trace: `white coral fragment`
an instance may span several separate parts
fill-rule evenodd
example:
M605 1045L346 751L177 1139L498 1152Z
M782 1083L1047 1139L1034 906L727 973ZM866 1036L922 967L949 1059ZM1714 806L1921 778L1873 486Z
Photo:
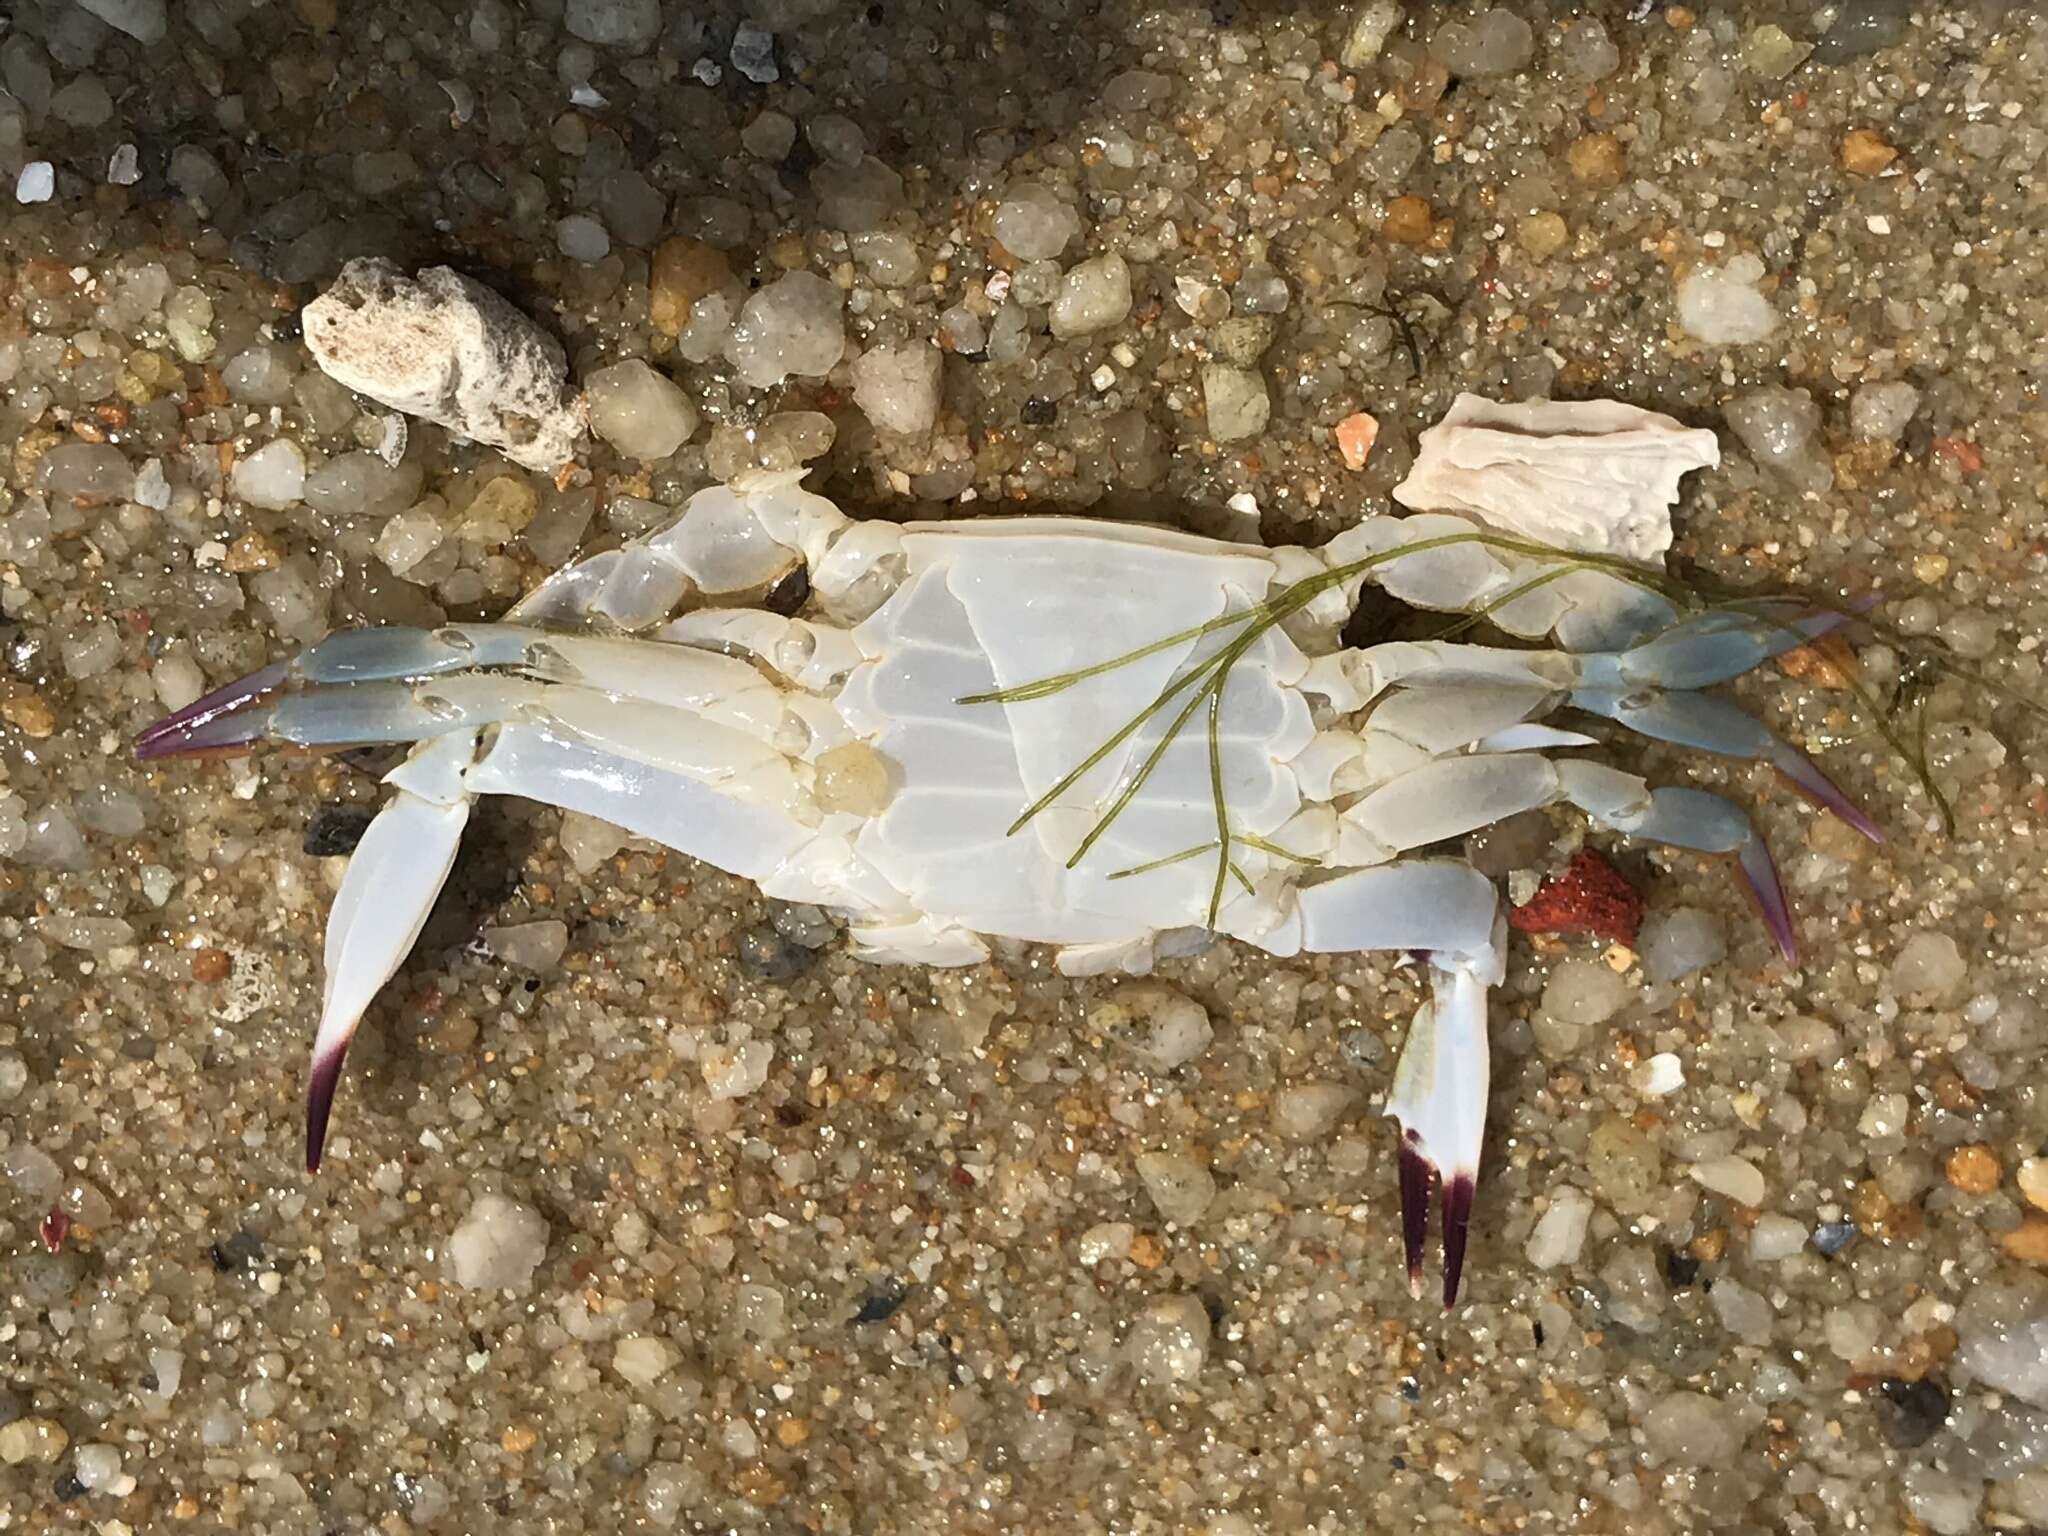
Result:
M501 296L446 267L424 269L414 280L387 259L362 257L346 264L330 288L306 307L303 318L306 341L319 367L336 381L392 410L433 421L498 450L526 468L548 473L572 457L585 423L583 400L566 384L567 362L561 345Z
M1719 444L1712 431L1689 428L1668 416L1612 401L1499 403L1462 393L1439 425L1421 434L1416 464L1392 496L1407 508L1472 514L1496 529L1564 548L1656 564L1673 542L1670 510L1685 472L1719 464Z

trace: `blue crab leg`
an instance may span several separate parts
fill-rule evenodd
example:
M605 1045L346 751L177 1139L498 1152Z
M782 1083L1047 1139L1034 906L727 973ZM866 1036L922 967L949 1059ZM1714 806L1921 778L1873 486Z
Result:
M1787 961L1796 964L1799 957L1796 932L1775 864L1763 839L1744 812L1726 799L1705 791L1672 786L1649 789L1639 777L1588 761L1569 761L1556 765L1564 797L1596 820L1631 837L1711 854L1732 855L1775 943Z
M1721 755L1768 763L1805 795L1876 844L1885 841L1883 831L1804 753L1791 746L1738 706L1717 697L1693 693L1669 693L1649 688L1627 693L1583 688L1571 694L1572 705L1612 720L1643 736Z
M1585 684L1594 687L1696 689L1727 681L1850 622L1849 614L1813 612L1790 603L1773 603L1752 608L1715 610L1681 621L1648 640L1622 651L1586 657Z
M460 789L460 768L474 757L478 739L472 734L444 737L391 777L401 781L399 794L374 818L351 858L328 918L324 958L326 989L314 1044L307 1110L306 1167L315 1173L322 1159L331 1109L347 1051L364 1012L410 953L451 870L469 814L469 796ZM432 798L403 786L407 777L427 788L430 780L444 777L458 787L451 799Z
M1487 989L1502 978L1505 932L1492 883L1462 861L1416 859L1352 871L1299 890L1302 950L1313 952L1408 948L1428 957L1433 995L1416 1013L1398 1061L1385 1113L1400 1125L1400 1171L1404 1249L1412 1293L1421 1295L1430 1178L1441 1178L1445 1307L1456 1303L1482 1146L1488 1083Z

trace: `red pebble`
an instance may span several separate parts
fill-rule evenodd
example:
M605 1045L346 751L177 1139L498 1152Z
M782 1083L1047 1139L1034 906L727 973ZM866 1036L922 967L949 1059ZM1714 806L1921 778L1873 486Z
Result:
M40 1239L48 1251L53 1254L61 1250L71 1226L71 1216L60 1207L53 1205L42 1220L39 1229Z
M1522 932L1550 934L1588 934L1611 941L1633 945L1642 919L1644 899L1613 865L1594 851L1576 853L1562 873L1543 882L1531 900L1510 910L1509 925Z

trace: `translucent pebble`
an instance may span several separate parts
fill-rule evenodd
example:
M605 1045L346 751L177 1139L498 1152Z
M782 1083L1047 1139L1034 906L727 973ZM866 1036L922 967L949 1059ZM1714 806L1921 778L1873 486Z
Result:
M1439 29L1430 42L1430 51L1458 76L1482 77L1507 74L1525 67L1534 56L1534 38L1529 22L1504 7L1479 13L1470 23L1451 22Z
M805 125L805 136L812 148L826 161L850 168L859 165L867 153L868 145L863 131L850 119L838 113L824 113L809 119Z
M1601 961L1575 957L1556 965L1543 991L1540 1008L1544 1015L1575 1025L1597 1025L1613 1017L1629 1001L1633 991L1624 977Z
M131 186L140 180L139 149L134 143L124 142L116 147L109 157L106 175L108 183L118 186Z
M1082 221L1073 209L1048 187L1033 181L1014 186L997 205L991 226L996 239L1019 260L1030 261L1057 257L1080 230Z
M1540 1270L1576 1263L1581 1254L1593 1207L1590 1197L1576 1189L1565 1185L1552 1193L1549 1206L1538 1220L1525 1246L1525 1258Z
M1790 1217L1775 1213L1767 1213L1759 1216L1751 1230L1749 1246L1752 1259L1762 1262L1771 1262L1789 1257L1803 1250L1808 1241L1808 1231L1804 1224Z
M955 353L970 356L981 352L987 344L986 330L980 318L963 306L954 306L943 311L939 318L940 334L946 346Z
M1979 1522L1979 1508L1983 1500L1983 1482L1926 1465L1909 1464L1900 1471L1900 1496L1904 1506L1919 1524L1936 1536L1973 1536L1985 1527Z
M1766 1184L1763 1174L1750 1162L1739 1156L1727 1155L1694 1164L1689 1171L1694 1180L1709 1191L1742 1206L1755 1207L1763 1203L1766 1193Z
M1274 1128L1284 1137L1297 1140L1320 1138L1332 1130L1357 1100L1357 1091L1340 1083L1313 1083L1289 1086L1275 1095L1272 1107Z
M1769 299L1755 286L1765 273L1761 260L1744 253L1720 267L1703 266L1693 269L1677 284L1676 301L1681 328L1689 335L1713 345L1733 345L1762 341L1776 328L1777 314Z
M156 44L166 36L168 21L166 0L77 0L82 7L112 27L145 44Z
M74 802L76 814L87 830L104 836L132 837L142 832L147 824L141 801L127 791L105 783L96 783L81 791Z
M144 896L152 906L160 907L164 905L176 888L176 878L168 867L158 864L149 864L142 866L139 874Z
M588 215L576 214L559 219L555 227L557 249L571 260L587 263L598 262L610 253L611 239L604 225Z
M659 36L662 20L660 0L569 0L563 18L569 33L583 41L603 46L616 46L636 53L652 46Z
M1138 1379L1156 1385L1183 1383L1196 1379L1205 1363L1211 1339L1211 1319L1199 1298L1189 1295L1155 1297L1143 1306L1124 1343L1127 1357Z
M1552 48L1551 57L1566 79L1587 84L1602 79L1613 73L1619 64L1619 52L1598 18L1584 17L1565 27Z
M819 222L852 234L879 229L904 203L902 176L873 156L866 156L857 166L822 165L812 172L809 181L819 200Z
M765 1083L774 1053L773 1043L765 1040L749 1040L733 1047L715 1045L706 1047L700 1055L699 1062L706 1088L713 1099L734 1099L753 1093Z
M1131 274L1122 256L1112 253L1080 262L1066 272L1051 309L1051 328L1054 335L1063 339L1100 331L1121 323L1129 315L1133 300Z
M43 491L53 499L99 503L129 499L134 487L135 474L118 446L70 440L50 448L40 460L39 470Z
M25 1205L46 1207L61 1191L62 1171L54 1159L36 1147L23 1142L17 1142L0 1155L0 1170L17 1191Z
M769 84L778 81L780 76L774 56L774 34L755 22L743 19L735 29L730 56L733 67L747 79L757 84Z
M210 217L227 200L233 186L220 163L209 151L197 144L182 144L173 149L166 168L167 179L202 217Z
M1721 961L1728 951L1725 923L1717 916L1698 908L1682 907L1650 915L1644 922L1635 947L1652 982L1670 983Z
M1831 1308L1823 1320L1823 1334L1831 1351L1841 1359L1852 1364L1868 1360L1877 1349L1884 1325L1883 1315L1872 1303L1848 1302Z
M1285 279L1270 265L1259 263L1247 268L1230 290L1235 309L1241 314L1251 316L1269 316L1285 313L1291 295Z
M105 671L120 659L122 649L119 632L109 621L99 619L60 639L59 652L67 675L76 679L94 677Z
M1709 1298L1722 1327L1745 1344L1760 1345L1769 1342L1774 1315L1770 1304L1761 1294L1724 1276L1714 1282Z
M268 612L281 634L309 645L323 636L326 630L327 594L315 586L297 562L287 561L272 569L248 577L251 592Z
M447 1242L444 1256L453 1283L469 1288L526 1290L546 1253L549 1231L546 1219L534 1208L494 1192L478 1196Z
M637 1336L619 1341L614 1350L613 1370L631 1386L644 1390L662 1378L675 1365L676 1355L672 1347L659 1337Z
M1212 1042L1214 1031L1207 1010L1198 1002L1170 986L1156 982L1136 982L1117 991L1115 1001L1148 1029L1146 1037L1136 1052L1154 1071L1173 1071L1199 1056Z
M1681 1088L1685 1081L1682 1064L1674 1053L1661 1052L1639 1061L1630 1071L1630 1084L1639 1093L1648 1098L1666 1097Z
M17 176L15 195L17 202L24 205L31 205L50 201L55 192L55 171L50 161L34 160L23 165Z
M149 1350L150 1367L156 1381L156 1393L166 1401L175 1396L182 1381L185 1358L180 1351L160 1347Z
M939 407L943 354L927 342L919 340L896 346L877 347L863 354L853 363L854 401L881 431L906 436L920 436L932 431Z
M610 822L576 812L564 812L557 839L564 853L579 874L588 876L620 851L630 835Z
M1012 1438L1011 1447L1018 1460L1028 1465L1046 1464L1060 1460L1071 1453L1075 1441L1076 1429L1072 1415L1055 1409L1027 1412Z
M923 269L915 243L908 236L892 231L873 231L850 236L849 246L855 259L875 282L885 288L904 287L915 281Z
M1852 396L1850 407L1851 432L1858 440L1897 442L1919 405L1922 393L1904 380L1861 385Z
M1099 1223L1083 1233L1076 1244L1075 1255L1078 1263L1087 1268L1105 1261L1121 1259L1128 1255L1136 1234L1135 1228L1129 1223Z
M1216 1194L1215 1180L1207 1168L1191 1158L1177 1153L1154 1152L1141 1154L1136 1158L1136 1169L1154 1206L1163 1220L1185 1227L1199 1220L1209 1207Z
M283 348L259 343L236 355L222 368L222 381L231 396L238 401L260 406L285 405L291 401L294 371Z
M1265 379L1256 369L1235 366L1220 361L1204 365L1201 376L1209 436L1219 443L1235 442L1255 437L1265 429L1270 419L1271 403Z
M117 1447L101 1444L79 1446L74 1455L75 1474L80 1484L90 1491L109 1492L122 1477L122 1455Z
M782 1337L787 1330L785 1297L779 1289L766 1284L743 1284L735 1290L730 1321L735 1330L745 1336L765 1341L773 1341Z
M327 516L385 517L414 502L424 477L419 465L402 463L394 467L377 453L360 450L336 456L307 478L301 494L305 503Z
M17 1098L29 1083L29 1070L23 1058L14 1052L0 1052L0 1103Z
M62 947L96 953L134 942L133 926L121 919L58 914L38 920L36 927L39 934Z
M1646 1448L1653 1461L1712 1466L1728 1462L1739 1451L1743 1438L1739 1423L1729 1405L1702 1393L1679 1390L1660 1399L1645 1413L1642 1426Z
M560 961L566 949L568 934L567 925L558 920L546 919L517 925L486 928L482 935L484 947L493 956L507 963L537 974L550 973Z
M1939 1004L1953 1000L1963 985L1967 969L1956 941L1943 933L1921 932L1912 936L1901 949L1890 969L1890 985L1908 999L1920 999L1926 1004Z
M1339 61L1346 70L1358 70L1376 61L1389 38L1400 26L1403 18L1402 7L1394 0L1368 0L1357 9L1339 52Z
M628 169L615 172L606 178L600 189L598 201L604 227L619 244L636 249L651 249L660 238L667 214L667 196L637 171Z
M757 115L741 132L741 142L750 154L772 163L780 163L794 146L797 130L795 122L783 112L767 110Z
M821 811L873 816L887 809L894 790L888 762L869 744L857 741L841 744L820 755L815 765L814 797Z
M658 1462L648 1468L642 1485L641 1504L650 1521L658 1528L675 1528L681 1521L684 1513L694 1508L699 1499L697 1474L676 1462Z
M1816 442L1821 410L1808 391L1771 387L1756 390L1729 402L1723 409L1727 422L1752 456L1761 464L1778 471L1801 490L1824 491L1833 485L1832 463Z
M53 870L76 871L87 867L88 855L85 839L66 806L54 802L29 819L26 838L19 850L20 861L32 867Z
M112 98L104 84L94 76L79 76L56 92L51 101L51 114L69 126L82 129L97 128L111 116L113 108Z
M791 272L755 292L745 303L726 343L726 354L745 382L757 388L773 387L792 375L821 378L837 364L844 352L843 295L833 284L810 272Z
M259 508L278 510L290 507L299 502L304 493L307 474L305 456L297 444L289 439L277 439L236 462L229 478L232 495Z
M585 382L591 429L625 455L650 463L669 457L696 431L698 411L681 388L643 361L629 360L596 371Z
M430 509L415 507L392 517L380 531L373 545L377 557L395 574L402 575L414 569L441 545L446 536L441 519Z

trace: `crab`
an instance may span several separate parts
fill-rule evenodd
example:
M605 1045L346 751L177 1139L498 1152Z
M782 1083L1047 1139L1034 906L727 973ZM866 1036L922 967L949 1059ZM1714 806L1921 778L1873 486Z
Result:
M1669 506L1684 470L1711 459L1712 435L1604 403L1458 426L1513 442L1439 441L1414 479L1459 500L1463 514L1368 515L1319 548L1226 543L1164 528L1056 515L907 523L853 520L789 472L701 490L666 529L557 571L498 622L345 630L173 713L137 738L143 759L280 742L315 749L414 743L348 867L331 910L308 1107L307 1165L317 1170L345 1053L363 1013L409 953L452 866L475 798L510 794L592 815L754 882L767 896L831 909L863 957L937 967L984 961L993 938L1046 944L1065 974L1136 973L1221 935L1278 956L1374 950L1406 951L1426 967L1431 989L1408 1029L1384 1111L1398 1123L1403 1243L1411 1286L1421 1293L1432 1181L1440 1186L1443 1304L1456 1302L1479 1168L1488 1088L1487 992L1504 978L1506 924L1492 883L1439 845L1524 810L1565 802L1621 835L1732 859L1784 954L1796 954L1793 924L1769 851L1742 809L1700 789L1661 786L1582 754L1596 739L1548 718L1565 704L1653 739L1770 764L1815 801L1874 839L1878 831L1805 755L1709 688L1841 624L1843 615L1778 603L1684 613L1641 546L1616 554L1610 536L1643 537L1642 501ZM1541 647L1476 644L1445 636L1348 648L1339 634L1368 581L1409 607L1477 617ZM1574 517L1560 545L1515 532L1486 464L1515 466L1510 503L1554 499L1620 515ZM807 581L799 613L773 611L761 596Z

